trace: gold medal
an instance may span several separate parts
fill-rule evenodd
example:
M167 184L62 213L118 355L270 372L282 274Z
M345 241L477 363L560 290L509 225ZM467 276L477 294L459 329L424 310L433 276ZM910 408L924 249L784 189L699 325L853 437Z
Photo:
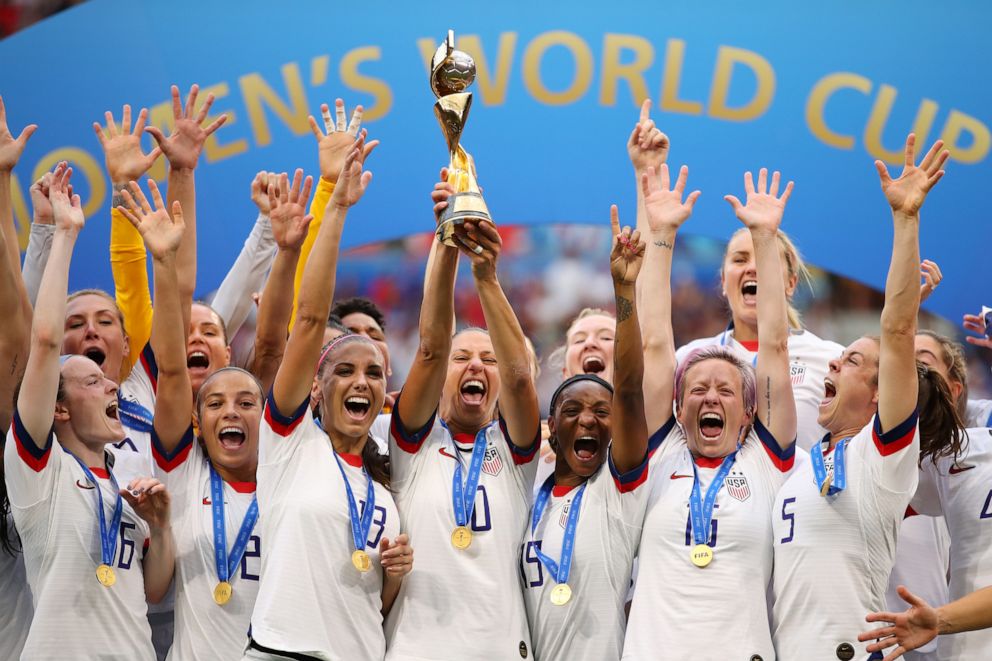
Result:
M371 567L371 561L367 552L363 550L355 550L351 557L352 563L357 570L363 573L369 571Z
M222 606L229 602L233 593L233 589L230 583L226 581L223 581L218 583L214 590L213 594L214 600L217 604Z
M828 474L821 487L820 492L821 497L826 497L832 484L832 474Z
M465 550L471 545L472 539L472 532L467 526L457 526L451 534L451 542L454 547L461 550Z
M113 568L106 564L100 564L96 570L96 575L100 583L104 586L109 588L116 583L116 577Z
M553 605L560 606L567 604L570 600L572 595L572 591L570 587L567 583L560 583L553 588L551 592L550 600Z
M690 559L695 566L702 568L708 566L711 562L714 556L713 550L707 544L697 544L692 549L690 555Z

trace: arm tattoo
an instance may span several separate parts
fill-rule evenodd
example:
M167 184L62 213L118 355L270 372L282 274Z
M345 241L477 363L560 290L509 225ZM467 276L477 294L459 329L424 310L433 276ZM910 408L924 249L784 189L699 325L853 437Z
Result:
M113 193L111 203L111 209L115 209L119 206L126 206L122 195L122 191L128 188L128 184L113 184Z
M653 240L654 245L672 250L674 245L663 240Z
M621 296L616 296L617 323L620 323L630 318L634 310L632 301Z

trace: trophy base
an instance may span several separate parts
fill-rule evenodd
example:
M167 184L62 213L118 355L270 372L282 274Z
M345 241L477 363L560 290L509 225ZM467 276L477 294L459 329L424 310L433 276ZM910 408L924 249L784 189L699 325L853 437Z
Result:
M448 246L457 247L454 237L456 228L461 225L467 220L473 220L493 222L481 193L474 191L466 191L453 194L448 199L448 206L441 214L436 234L439 241Z

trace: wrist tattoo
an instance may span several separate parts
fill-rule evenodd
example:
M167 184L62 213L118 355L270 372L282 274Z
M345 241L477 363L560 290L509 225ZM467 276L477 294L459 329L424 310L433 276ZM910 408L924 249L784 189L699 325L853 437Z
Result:
M663 240L655 240L653 242L655 246L666 248L672 250L674 245Z
M113 193L111 203L111 209L115 209L119 206L124 206L125 202L122 196L122 192L128 188L128 184L113 184Z
M621 296L616 296L617 323L620 323L630 318L633 313L633 304L631 300Z

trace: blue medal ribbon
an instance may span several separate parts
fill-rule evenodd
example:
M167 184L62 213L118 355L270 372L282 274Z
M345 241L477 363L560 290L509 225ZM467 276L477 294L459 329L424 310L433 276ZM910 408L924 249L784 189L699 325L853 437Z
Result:
M344 468L337 452L332 450L345 486L348 502L354 546L357 551L364 551L373 517L375 505L375 494L372 480L363 467L362 472L367 482L367 491L365 505L360 518L356 501Z
M467 476L464 483L462 477L462 464L459 450L455 444L454 451L457 461L453 476L453 486L452 490L455 521L457 526L467 526L474 510L475 497L481 475L482 466L487 446L486 432L488 427L477 432L474 442L472 454Z
M567 584L574 550L574 546L581 503L587 483L583 483L571 503L566 524L559 564L544 554L540 547L535 545L536 555L558 584ZM554 476L550 475L543 484L536 498L532 514L531 532L533 537L539 524L551 494L554 483Z
M119 485L112 471L108 470L110 481L116 496L116 500L110 526L107 525L101 486L92 472L77 456L66 450L77 462L83 471L86 477L95 486L97 508L100 532L101 550L101 562L105 565L112 565L115 555L118 533L123 510L123 500L119 492Z
M690 455L690 459L694 474L694 478L689 500L693 537L695 545L706 545L709 541L713 510L718 492L721 488L735 461L740 445L738 445L736 450L725 457L709 486L704 500L701 496L698 473L695 462Z
M142 432L151 433L153 426L153 413L137 402L128 399L118 394L118 411L119 417L123 425L132 430Z
M212 465L209 465L210 472L212 507L215 560L219 582L228 582L241 562L248 542L258 517L258 510L257 499L253 496L252 501L246 513L233 546L228 554L224 508L223 481Z
M834 451L834 471L832 483L828 489L828 495L835 495L846 489L846 463L845 456L848 439L843 439L836 444ZM814 479L818 490L822 490L823 485L827 478L822 442L814 444L810 451L810 457L814 474Z

